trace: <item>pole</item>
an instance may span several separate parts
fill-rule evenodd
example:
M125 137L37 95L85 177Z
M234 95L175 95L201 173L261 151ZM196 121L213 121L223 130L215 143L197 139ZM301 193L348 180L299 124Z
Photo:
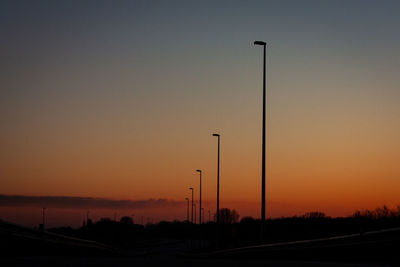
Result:
M263 235L263 226L265 222L265 216L266 207L265 186L266 186L265 179L266 179L265 175L266 165L265 167L266 155L266 46L266 42L262 41L255 41L254 44L263 46L263 98L262 121L262 186L261 209L261 231Z
M185 199L187 202L187 220L189 223L189 198L185 198Z
M220 135L218 135L218 152L217 175L217 223L219 223L220 219L219 199L220 183Z
M192 201L191 206L192 206L191 215L191 219L192 223L194 223L193 219L193 215L194 203L194 199L193 201L194 197L194 188L189 188L192 192L192 199L191 203Z
M214 134L212 135L218 137L218 143L217 160L217 208L216 217L217 225L219 222L219 216L220 218L219 209L219 190L220 170L220 135L218 134Z
M214 134L212 135L218 137L218 142L217 161L217 205L216 224L216 249L220 248L219 247L219 224L220 218L219 199L219 189L220 171L220 135L218 134Z
M217 169L217 223L219 223L220 219L219 199L220 183L220 135L218 135L218 152Z
M260 236L262 241L264 238L264 227L266 215L266 194L265 189L266 183L265 181L266 177L265 172L266 168L265 164L266 158L266 46L266 42L262 41L255 41L254 44L263 46L263 99L262 122L262 190L261 195L262 193L261 200L261 232Z
M266 202L265 189L265 173L266 145L266 44L264 44L263 49L263 112L262 133L262 222L264 225L265 221Z
M196 224L196 204L194 204L194 224Z
M201 218L202 218L201 214L202 200L202 173L200 170L200 195L199 212L200 210L199 217L199 224L201 224L202 223Z
M199 224L201 224L202 220L201 212L202 204L202 170L196 170L196 172L199 172L200 176L200 188L199 203L200 201L199 206Z

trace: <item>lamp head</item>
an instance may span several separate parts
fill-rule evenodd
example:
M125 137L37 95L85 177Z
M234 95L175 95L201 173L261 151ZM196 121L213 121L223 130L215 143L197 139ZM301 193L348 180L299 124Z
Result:
M185 198L185 200L189 200L189 198Z
M221 136L218 134L212 134L212 136L219 136L217 137Z
M188 189L193 190L192 186L191 188Z
M266 43L267 42L261 41L256 41L255 40L254 45L264 45L265 47Z
M203 172L199 169L197 170L195 171L197 172L201 172L199 173Z

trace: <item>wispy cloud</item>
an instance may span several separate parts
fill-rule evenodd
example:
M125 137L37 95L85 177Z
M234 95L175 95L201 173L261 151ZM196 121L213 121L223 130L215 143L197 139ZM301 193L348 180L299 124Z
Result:
M0 195L0 207L41 207L64 208L93 208L116 209L136 209L153 208L170 207L181 206L185 203L167 199L128 200L118 200L103 198L81 197L55 196L35 196L13 195Z

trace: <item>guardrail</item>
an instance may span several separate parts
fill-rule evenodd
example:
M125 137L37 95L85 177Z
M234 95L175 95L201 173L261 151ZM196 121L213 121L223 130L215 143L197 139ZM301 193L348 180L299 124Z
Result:
M289 249L293 250L298 249L315 248L323 245L327 246L335 244L336 246L345 245L347 241L353 240L352 245L361 244L364 240L369 239L368 243L371 243L374 237L382 234L386 234L395 233L399 234L399 241L400 239L400 227L387 229L365 232L354 234L344 235L322 238L303 240L285 242L273 243L242 247L227 249L204 253L187 253L179 255L185 257L197 257L201 258L216 257L222 257L232 255L236 255L255 252L260 252L277 251L282 250ZM362 237L362 240L358 239Z

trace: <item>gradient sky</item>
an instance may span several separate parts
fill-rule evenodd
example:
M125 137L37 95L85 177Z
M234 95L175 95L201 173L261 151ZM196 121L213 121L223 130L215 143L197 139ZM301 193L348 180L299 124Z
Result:
M262 50L251 43L256 39L270 42L267 53L268 93L268 141L267 216L277 217L298 214L312 210L319 210L333 216L347 215L356 209L371 208L385 204L391 206L400 204L400 104L400 34L400 1L352 1L1 1L0 6L0 147L0 195L97 197L115 199L143 200L157 198L180 201L189 196L188 186L198 188L197 168L203 169L205 209L215 208L216 188L216 138L210 135L214 132L221 133L221 206L237 209L242 216L260 217L261 154ZM158 219L185 218L185 210L180 207L174 214L160 212ZM3 207L11 219L23 221L14 209Z

